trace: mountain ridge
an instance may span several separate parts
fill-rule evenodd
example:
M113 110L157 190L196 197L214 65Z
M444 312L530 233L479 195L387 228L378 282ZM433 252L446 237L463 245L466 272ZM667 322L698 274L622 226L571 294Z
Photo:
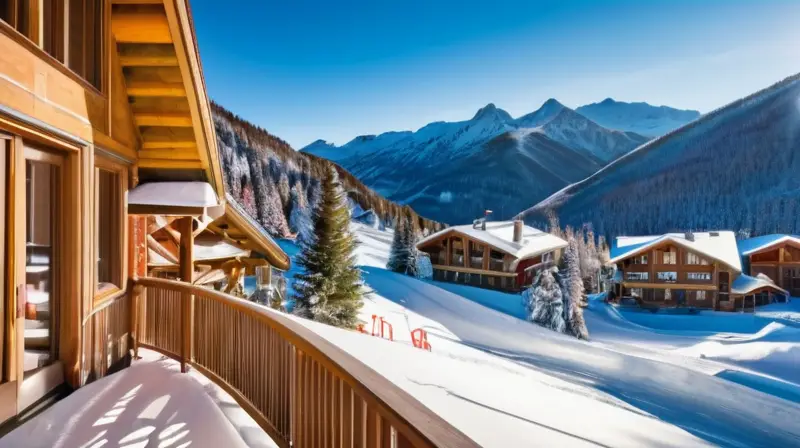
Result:
M800 121L800 73L715 110L688 124L641 146L580 181L565 187L520 214L531 220L541 220L554 211L564 224L578 225L590 221L604 232L662 233L671 230L728 228L759 234L772 232L795 233L800 227L800 220L795 217L800 210L796 194L800 187L792 174L800 168L800 130L796 123ZM654 194L657 200L645 198L646 193ZM615 210L610 218L607 210Z

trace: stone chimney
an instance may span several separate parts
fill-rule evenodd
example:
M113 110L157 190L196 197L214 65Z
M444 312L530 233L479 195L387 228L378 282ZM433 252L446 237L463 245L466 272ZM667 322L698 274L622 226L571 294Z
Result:
M523 221L519 219L515 219L513 222L513 242L515 243L519 243L522 241L523 227Z

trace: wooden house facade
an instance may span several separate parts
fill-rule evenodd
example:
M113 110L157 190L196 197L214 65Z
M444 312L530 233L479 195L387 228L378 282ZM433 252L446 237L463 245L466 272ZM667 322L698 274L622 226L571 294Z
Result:
M773 280L777 285L786 290L794 297L800 297L800 237L792 235L772 234L740 241L739 248L745 271L754 276L762 274Z
M0 212L3 295L0 318L0 423L16 417L62 384L74 389L130 362L135 320L135 281L161 270L191 284L235 283L243 273L264 265L286 270L290 260L259 226L226 199L211 118L188 6L185 0L144 1L86 0L63 2L9 0L0 3Z
M722 310L740 310L771 302L773 295L786 294L783 290L769 280L743 274L735 238L733 232L716 232L692 233L639 237L618 237L612 246L610 263L617 266L615 293L616 297L632 297L647 307L689 307Z
M433 268L434 280L451 282L507 291L517 291L532 283L536 268L546 264L556 263L560 256L561 251L567 244L565 240L525 225L521 221L479 222L473 225L454 226L435 233L418 242L417 248L429 255Z

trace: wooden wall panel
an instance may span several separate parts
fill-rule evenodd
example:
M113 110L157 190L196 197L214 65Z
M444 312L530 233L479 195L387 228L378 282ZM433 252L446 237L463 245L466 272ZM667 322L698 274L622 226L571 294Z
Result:
M112 138L133 151L131 155L135 158L135 152L138 146L138 137L130 107L123 74L116 48L116 44L113 44L110 52L111 66L110 70L111 82L109 95L110 113L110 134Z

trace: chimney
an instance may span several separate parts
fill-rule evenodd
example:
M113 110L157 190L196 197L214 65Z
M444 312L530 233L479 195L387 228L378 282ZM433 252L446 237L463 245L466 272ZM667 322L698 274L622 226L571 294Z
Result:
M519 219L515 219L513 222L513 243L517 243L521 242L522 238L523 228L523 221Z
M694 232L688 231L686 232L685 233L685 239L688 241L695 241L695 237L693 233Z
M484 217L482 223L482 230L486 231L486 222L489 218L489 216L492 212L492 211L487 209L484 213Z

